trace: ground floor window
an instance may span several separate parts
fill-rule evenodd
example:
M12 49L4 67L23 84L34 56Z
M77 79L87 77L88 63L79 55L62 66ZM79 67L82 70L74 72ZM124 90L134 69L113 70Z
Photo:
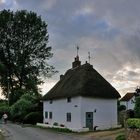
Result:
M49 112L49 119L52 119L53 115L52 112Z
M48 117L48 112L46 110L45 115L46 120Z
M67 122L71 122L71 113L67 113L66 116L66 118Z

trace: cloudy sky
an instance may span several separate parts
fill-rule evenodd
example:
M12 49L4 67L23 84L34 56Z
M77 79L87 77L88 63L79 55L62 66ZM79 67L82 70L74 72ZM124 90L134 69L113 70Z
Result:
M48 23L49 41L49 45L51 45L53 50L54 56L49 63L55 66L59 73L49 79L46 79L47 83L42 86L43 94L47 92L59 79L59 75L65 73L65 71L71 68L71 64L74 59L76 55L76 48L77 44L80 47L79 52L80 59L84 64L87 59L88 62L88 51L91 55L91 63L95 69L115 87L122 95L129 91L129 92L134 91L137 86L140 86L140 13L140 0L0 0L0 10L6 9L17 10L24 9L33 11L42 16L42 19Z

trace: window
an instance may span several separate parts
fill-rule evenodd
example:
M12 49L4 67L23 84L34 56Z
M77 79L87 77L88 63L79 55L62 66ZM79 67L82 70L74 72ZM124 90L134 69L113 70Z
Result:
M49 119L52 119L52 112L49 112Z
M67 119L66 117L67 122L71 122L71 113L67 113L66 115Z
M52 98L50 101L50 104L54 103L53 102Z
M68 103L72 102L71 101L71 97L68 97L67 100Z
M48 116L48 112L45 112L45 117L47 120Z

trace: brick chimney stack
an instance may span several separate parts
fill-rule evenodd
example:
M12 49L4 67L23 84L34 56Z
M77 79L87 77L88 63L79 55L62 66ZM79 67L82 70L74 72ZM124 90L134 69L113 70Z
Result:
M78 54L75 58L75 60L72 64L72 68L75 68L80 66L81 65L81 61L79 61L79 57Z

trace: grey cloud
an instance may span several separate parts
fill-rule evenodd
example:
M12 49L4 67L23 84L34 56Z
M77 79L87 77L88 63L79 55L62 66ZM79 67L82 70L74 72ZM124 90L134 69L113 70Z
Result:
M99 71L107 80L112 81L115 74L116 80L121 81L121 77L116 73L124 68L125 66L130 65L135 69L140 67L140 45L140 35L138 31L140 31L140 7L139 9L140 1L138 0L119 0L115 1L111 0L72 0L68 1L62 0L24 0L16 0L8 5L4 4L0 5L0 9L6 8L17 9L23 9L32 10L38 13L48 24L48 29L50 37L49 44L53 47L54 57L50 61L60 72L59 74L64 73L67 69L71 68L71 63L73 59L76 54L76 45L80 45L79 55L83 64L88 58L88 51L90 51L92 56L91 63L97 71ZM130 77L137 82L139 80L134 78L136 73L128 72L129 80L131 81ZM54 79L58 79L58 75L54 78Z
M136 77L140 75L140 73L132 71L128 71L128 75L132 77Z

